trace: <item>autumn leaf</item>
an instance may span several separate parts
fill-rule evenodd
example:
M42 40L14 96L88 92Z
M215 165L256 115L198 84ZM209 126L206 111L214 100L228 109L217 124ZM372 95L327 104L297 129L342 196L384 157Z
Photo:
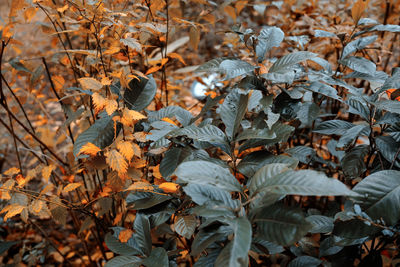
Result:
M107 165L108 164L112 170L117 171L121 176L121 174L125 174L127 172L128 164L124 157L116 150L112 150L110 151L105 153Z
M168 57L173 58L179 60L182 64L186 65L185 61L184 60L181 55L178 54L173 52L174 53L170 53L169 52Z
M10 218L19 214L27 207L19 204L12 204L4 208L0 213L8 212L7 213L4 217L4 221L6 222L8 218Z
M146 75L153 73L161 69L163 67L161 66L153 66L155 67L151 67L151 68L147 70Z
M176 123L169 118L167 117L163 118L161 120L169 123L173 125L177 126Z
M106 99L106 101L105 108L108 115L110 116L116 111L118 107L118 102L117 104L116 100L112 99Z
M96 156L99 151L100 153L101 149L92 143L88 142L87 144L83 145L79 152L78 151L78 155L83 154L94 156Z
M80 82L80 83L83 89L89 90L93 90L97 91L101 89L103 87L102 83L93 78L81 78L77 80Z
M38 213L40 212L45 204L45 202L41 200L37 199L35 200L33 200L30 206L33 212Z
M118 238L120 242L125 243L132 237L133 231L130 229L124 229L126 230L122 230L119 234Z
M124 108L122 116L120 119L120 121L123 125L128 126L133 126L134 122L146 118L144 115L136 111L128 109L129 108Z
M125 191L132 191L139 190L150 191L154 191L154 188L147 182L136 182L134 183L128 187Z
M117 147L120 153L129 161L130 161L135 154L135 152L131 142L127 141L124 141L122 140L117 143Z
M20 171L20 169L15 167L13 167L4 172L4 175L11 176L12 176L19 173Z
M163 183L159 185L159 189L163 190L166 193L176 193L179 189L179 185L174 183L168 182L164 182L166 183Z
M96 92L94 93L93 93L91 97L92 97L93 104L95 108L95 112L97 113L102 110L103 110L106 105L107 99L100 95L100 94Z
M53 170L57 169L55 165L51 165L43 167L42 172L41 170L43 178L45 181L47 183Z
M367 6L368 6L369 0L357 0L354 4L351 11L352 17L356 25L358 24L358 22L363 14Z
M79 183L72 183L67 185L63 188L62 192L64 193L67 193L76 189L82 185Z

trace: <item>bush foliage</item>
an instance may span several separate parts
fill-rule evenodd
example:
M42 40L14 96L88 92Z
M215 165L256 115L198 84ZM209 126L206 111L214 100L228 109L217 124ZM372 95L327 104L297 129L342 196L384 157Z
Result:
M2 264L33 266L47 264L71 266L245 266L394 266L399 263L400 203L400 70L398 66L399 1L362 1L333 3L328 1L274 1L268 4L245 0L215 2L202 0L86 1L34 1L12 0L0 27L1 113L1 187L2 239L0 249ZM27 28L34 39L31 44L20 35Z

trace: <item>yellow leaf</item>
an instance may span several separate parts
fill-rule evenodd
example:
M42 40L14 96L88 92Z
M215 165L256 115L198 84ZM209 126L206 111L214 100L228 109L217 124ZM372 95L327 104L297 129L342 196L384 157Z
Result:
M117 110L118 106L118 104L116 100L112 99L106 99L106 103L105 108L108 115L110 116Z
M90 90L95 90L95 91L99 90L103 87L102 83L93 78L81 78L77 80L80 82L80 83L83 89Z
M133 233L134 232L130 229L124 229L126 230L122 230L119 234L118 238L120 242L125 243L132 237Z
M37 12L38 9L34 7L29 7L31 8L27 8L24 12L24 19L28 22L30 22Z
M132 126L134 123L136 121L147 118L144 115L136 111L128 109L129 108L124 108L121 120L120 122L126 126Z
M62 192L65 193L72 191L81 186L81 184L79 183L71 183L67 185L63 188Z
M119 152L115 150L111 150L111 151L105 153L107 165L108 164L112 170L117 171L121 176L121 174L125 174L127 172L128 164L125 159Z
M13 187L15 183L16 182L12 179L8 179L0 188L3 190L0 190L1 195L0 199L8 200L11 199L11 194L10 196L9 192Z
M9 206L12 206L8 211L6 215L5 214L4 218L5 223L9 217L10 218L21 213L26 207L19 204L13 204Z
M173 58L178 60L185 65L187 64L185 62L181 55L178 54L173 52L173 53L168 54L168 57Z
M95 112L97 113L102 110L103 110L106 105L107 99L101 96L99 93L95 92L96 93L93 93L91 97L92 97L93 104L95 108Z
M20 171L20 169L15 167L13 167L4 172L4 175L11 176L12 176L19 173Z
M103 77L101 81L102 84L105 85L111 85L112 82L110 78L106 77Z
M166 193L176 193L178 191L179 187L179 185L174 183L168 182L166 182L161 184L160 183L159 188L162 190Z
M134 149L131 142L127 141L124 141L122 140L117 143L117 147L121 154L129 161L130 161L135 154Z
M67 10L69 6L68 5L67 3L66 5L65 5L61 8L57 8L57 11L61 13L62 13Z
M136 182L134 183L128 187L125 191L141 190L148 191L152 191L155 189L147 182Z
M167 122L176 126L177 126L176 123L169 118L167 117L163 118L160 120Z
M78 154L84 154L94 156L98 155L96 154L101 151L101 149L92 143L88 142L87 144L83 145Z
M37 200L32 201L31 206L32 211L36 213L39 213L43 207L45 203L44 202L44 201L36 199Z
M56 167L55 165L51 165L43 167L42 172L43 177L45 181L45 182L49 182L48 181L52 172Z
M11 19L13 17L17 16L18 11L22 10L26 5L25 1L23 0L12 0L11 2L11 6L9 14L9 19Z
M369 0L357 0L354 4L351 11L353 20L354 20L355 24L357 24L364 12L368 4Z
M155 67L151 67L151 68L147 70L146 75L153 73L161 69L163 67L161 66L153 66Z
M115 46L113 47L112 47L108 49L105 51L104 50L104 55L111 55L119 52L120 51L120 47L119 46Z
M139 157L140 159L141 155L141 150L138 144L134 143L132 143L133 148L135 156Z

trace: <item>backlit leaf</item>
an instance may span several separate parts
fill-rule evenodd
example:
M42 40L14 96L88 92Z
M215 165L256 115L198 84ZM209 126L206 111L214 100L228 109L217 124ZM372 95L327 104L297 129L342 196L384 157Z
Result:
M78 155L83 154L94 156L96 156L98 152L99 152L102 150L95 145L89 142L89 143L86 144L82 146L82 147L78 153Z
M127 172L128 164L122 154L121 154L116 150L112 150L110 151L105 153L106 159L107 164L109 165L111 169L116 171L121 174L125 174Z
M84 90L92 90L96 91L100 90L103 86L102 83L97 80L93 78L81 78L77 80L79 81L81 85Z
M124 141L122 140L117 143L117 147L120 153L129 161L130 161L135 154L134 149L131 142L127 141Z
M63 188L62 192L66 193L74 190L82 185L81 183L71 183L67 185Z

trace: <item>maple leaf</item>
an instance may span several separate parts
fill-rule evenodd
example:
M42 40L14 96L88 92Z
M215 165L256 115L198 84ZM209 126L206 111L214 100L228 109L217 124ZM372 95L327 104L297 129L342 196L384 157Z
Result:
M95 108L95 112L97 113L103 109L106 105L107 99L106 99L99 94L100 93L94 92L96 93L93 93L91 97L92 97L93 104Z
M176 193L178 191L179 187L179 185L174 183L168 182L164 182L166 183L163 183L159 185L159 189L163 190L166 193Z
M78 155L83 154L94 156L96 156L99 151L100 153L101 149L92 143L88 142L88 143L82 146L78 153Z
M119 175L124 174L126 174L128 166L128 164L123 156L116 150L112 150L110 151L105 153L106 159L107 164L109 165L111 169L117 171Z
M127 141L124 141L122 140L117 143L117 147L121 154L129 161L130 161L135 154L135 152L131 142Z

